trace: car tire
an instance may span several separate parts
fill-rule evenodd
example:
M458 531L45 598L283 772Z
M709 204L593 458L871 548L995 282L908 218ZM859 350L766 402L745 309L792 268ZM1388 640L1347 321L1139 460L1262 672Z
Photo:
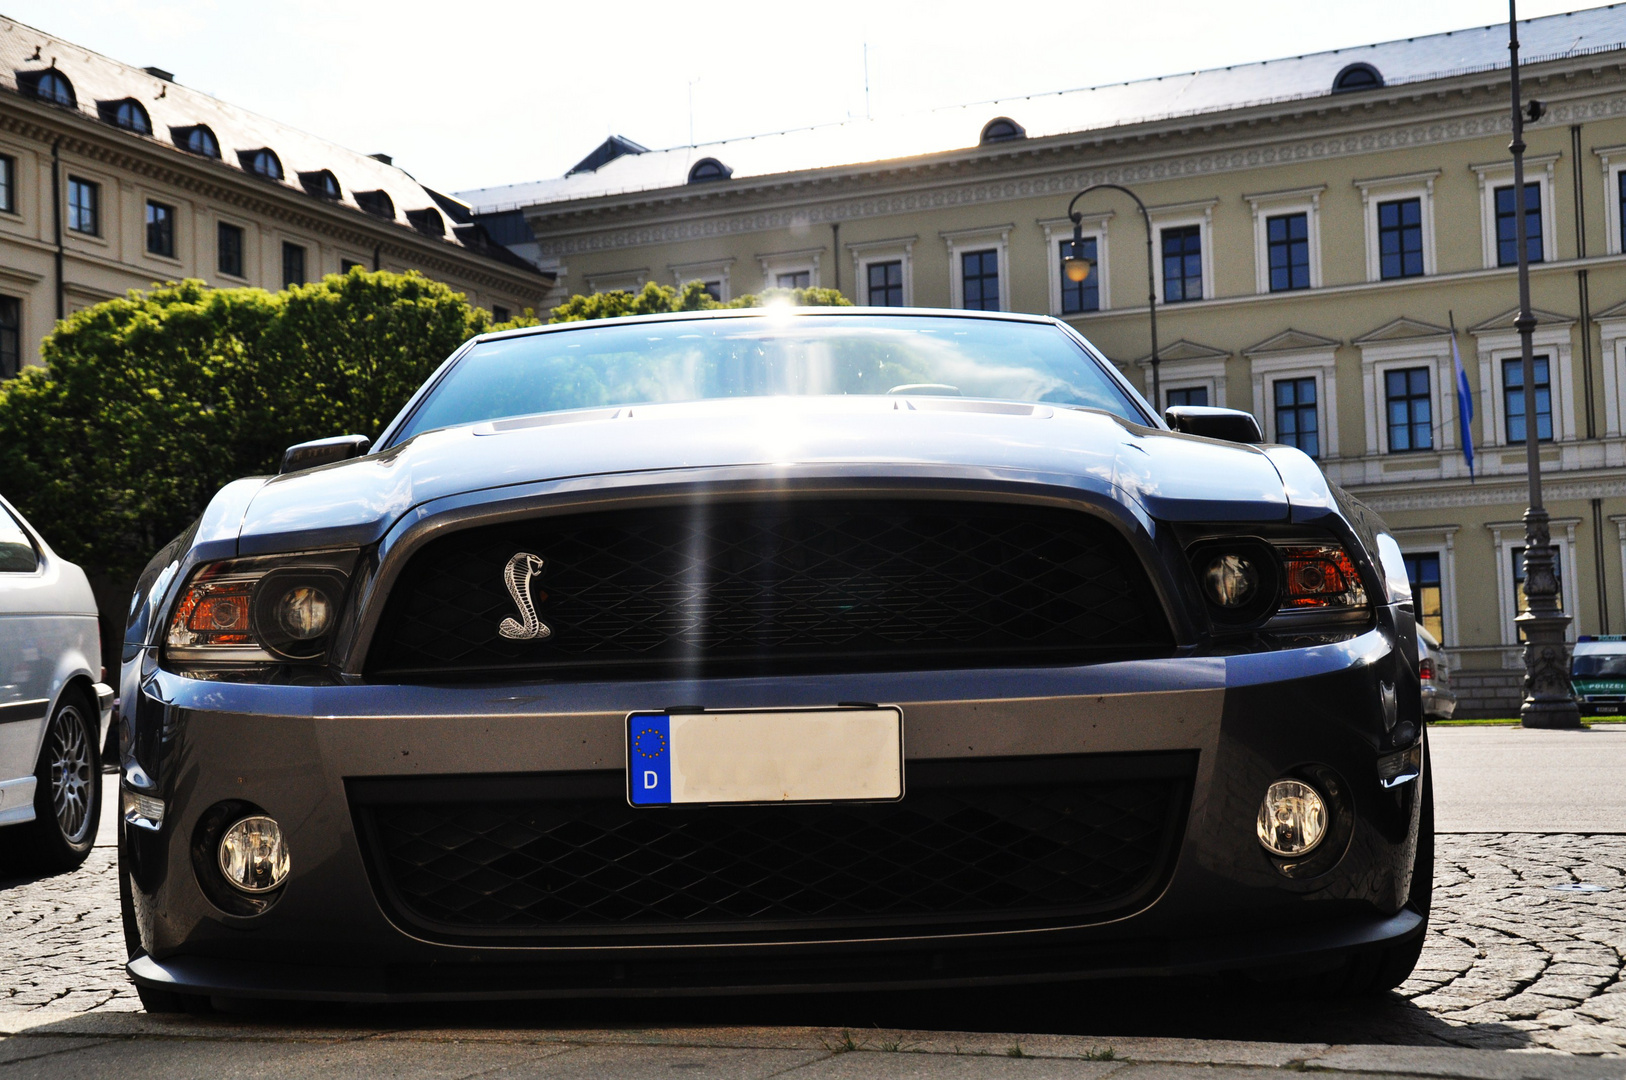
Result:
M1432 898L1435 856L1434 807L1431 758L1425 735L1424 748L1424 764L1419 795L1421 800L1418 841L1407 907L1422 916L1422 924L1413 937L1404 942L1358 953L1348 959L1340 973L1341 981L1335 992L1340 996L1362 996L1382 994L1394 989L1407 980L1416 966L1426 939Z
M101 809L100 739L96 710L84 694L76 690L64 691L50 716L35 771L35 820L4 830L4 842L16 866L25 872L54 873L77 869L91 853L97 834Z

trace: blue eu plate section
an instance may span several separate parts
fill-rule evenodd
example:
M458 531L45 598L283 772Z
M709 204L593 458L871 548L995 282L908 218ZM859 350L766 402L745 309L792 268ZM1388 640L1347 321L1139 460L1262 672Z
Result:
M629 782L631 802L636 805L662 805L671 803L671 752L670 719L668 715L645 715L634 715L629 722Z

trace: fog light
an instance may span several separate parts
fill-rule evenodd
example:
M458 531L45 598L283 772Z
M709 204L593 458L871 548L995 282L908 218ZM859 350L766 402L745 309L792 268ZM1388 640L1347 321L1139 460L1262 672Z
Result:
M241 819L227 829L219 844L218 861L221 872L228 882L237 889L253 894L265 893L277 888L286 880L290 866L289 853L279 825L269 817L257 815Z
M1324 836L1328 824L1326 804L1319 792L1309 785L1295 780L1280 780L1270 785L1259 811L1256 826L1258 839L1267 850L1278 856L1293 857L1304 855L1315 847Z
M1203 575L1204 584L1211 602L1224 609L1238 609L1246 606L1255 598L1259 587L1259 575L1252 560L1237 554L1222 554L1211 560Z

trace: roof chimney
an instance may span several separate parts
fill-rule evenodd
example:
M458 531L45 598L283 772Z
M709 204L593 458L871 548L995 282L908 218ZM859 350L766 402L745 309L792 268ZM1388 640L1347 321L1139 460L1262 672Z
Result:
M166 82L173 82L174 78L173 73L161 68L153 66L148 66L143 69L146 73Z
M375 153L368 156L386 165L393 165L393 160L390 155L383 153Z

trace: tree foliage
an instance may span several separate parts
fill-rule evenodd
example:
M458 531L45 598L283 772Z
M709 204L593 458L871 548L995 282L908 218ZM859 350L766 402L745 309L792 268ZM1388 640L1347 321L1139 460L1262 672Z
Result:
M131 581L154 551L189 524L223 484L242 476L274 472L285 446L308 439L356 432L374 437L436 366L469 336L490 329L490 316L447 287L421 276L356 270L274 294L258 289L213 289L198 281L172 283L71 314L42 344L44 362L0 386L0 486L62 556L84 565L95 581L109 584Z
M702 281L690 281L680 289L649 282L637 293L621 290L585 295L575 295L552 311L550 322L556 323L610 318L645 314L722 309L753 308L778 301L788 302L795 306L851 306L850 302L837 290L828 288L768 289L758 294L746 294L725 303L716 301L705 289Z

